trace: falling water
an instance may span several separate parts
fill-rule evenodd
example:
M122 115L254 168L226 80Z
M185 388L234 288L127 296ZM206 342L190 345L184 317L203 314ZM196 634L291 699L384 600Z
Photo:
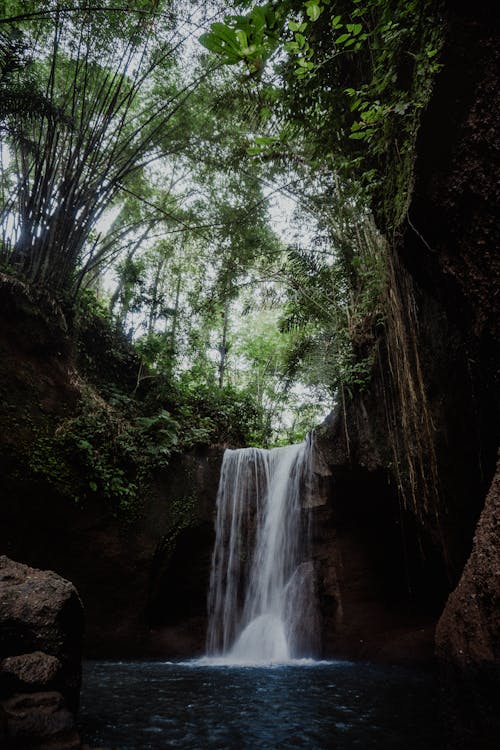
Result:
M253 448L226 451L223 460L217 502L216 539L212 562L209 598L209 625L207 639L208 657L217 657L227 663L283 663L296 658L313 655L317 630L313 564L308 558L308 513L303 510L301 498L311 476L311 441L302 444L268 450Z

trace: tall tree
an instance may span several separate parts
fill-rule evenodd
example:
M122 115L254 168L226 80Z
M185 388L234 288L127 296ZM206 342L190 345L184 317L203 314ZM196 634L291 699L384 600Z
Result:
M4 28L21 35L30 57L30 67L39 93L50 105L36 118L28 118L18 111L3 112L5 126L2 131L2 169L3 214L7 229L4 233L4 258L27 280L61 292L73 289L81 276L103 259L107 251L95 229L105 213L130 185L136 175L157 159L168 156L166 131L196 83L192 81L181 82L176 67L176 55L184 29L174 22L171 4L162 0L135 0L122 9L109 0L94 6L88 3L73 7L57 0L47 3L33 2L23 17L4 24ZM160 91L154 90L155 75L167 81ZM3 14L12 17L12 3L4 3ZM163 148L157 145L161 131Z

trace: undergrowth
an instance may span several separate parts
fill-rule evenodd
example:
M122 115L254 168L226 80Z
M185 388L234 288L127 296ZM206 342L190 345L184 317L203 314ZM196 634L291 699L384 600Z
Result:
M176 457L201 447L216 444L242 445L250 442L260 421L255 405L249 394L229 388L211 389L191 380L188 376L175 378L156 373L136 387L138 368L143 365L131 345L117 329L112 319L93 295L86 294L73 321L73 362L66 362L64 379L51 387L56 398L69 398L68 403L47 409L41 402L40 378L45 382L51 367L49 358L41 353L43 372L37 373L37 360L14 360L17 367L25 367L30 386L1 390L4 397L0 414L12 427L6 440L16 482L40 481L59 495L79 505L98 502L110 512L125 521L132 521L140 515L143 502L156 478L167 470ZM29 319L36 320L38 315L36 302L26 297ZM4 365L6 383L13 378L7 361ZM61 349L70 350L61 330ZM183 513L178 513L173 525L182 521ZM24 285L20 285L19 295L24 294Z

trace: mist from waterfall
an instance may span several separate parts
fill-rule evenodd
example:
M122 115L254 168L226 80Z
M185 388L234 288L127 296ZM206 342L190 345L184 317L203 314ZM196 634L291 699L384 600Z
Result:
M310 489L312 444L310 440L304 443L270 450L251 448L225 451L217 499L216 539L213 555L208 603L209 621L207 640L207 657L231 664L264 664L285 663L298 658L312 657L317 647L317 619L313 562L309 558L309 514L303 507L304 492Z

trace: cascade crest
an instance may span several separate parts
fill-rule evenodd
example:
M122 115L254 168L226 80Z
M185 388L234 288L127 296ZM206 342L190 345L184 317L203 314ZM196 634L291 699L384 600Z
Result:
M305 443L270 450L251 448L225 451L217 499L216 539L212 562L208 603L209 619L207 650L209 657L220 657L229 663L282 663L298 658L312 656L316 646L317 622L313 563L309 558L309 514L303 510L301 501L304 493L310 487L312 444L312 439Z

